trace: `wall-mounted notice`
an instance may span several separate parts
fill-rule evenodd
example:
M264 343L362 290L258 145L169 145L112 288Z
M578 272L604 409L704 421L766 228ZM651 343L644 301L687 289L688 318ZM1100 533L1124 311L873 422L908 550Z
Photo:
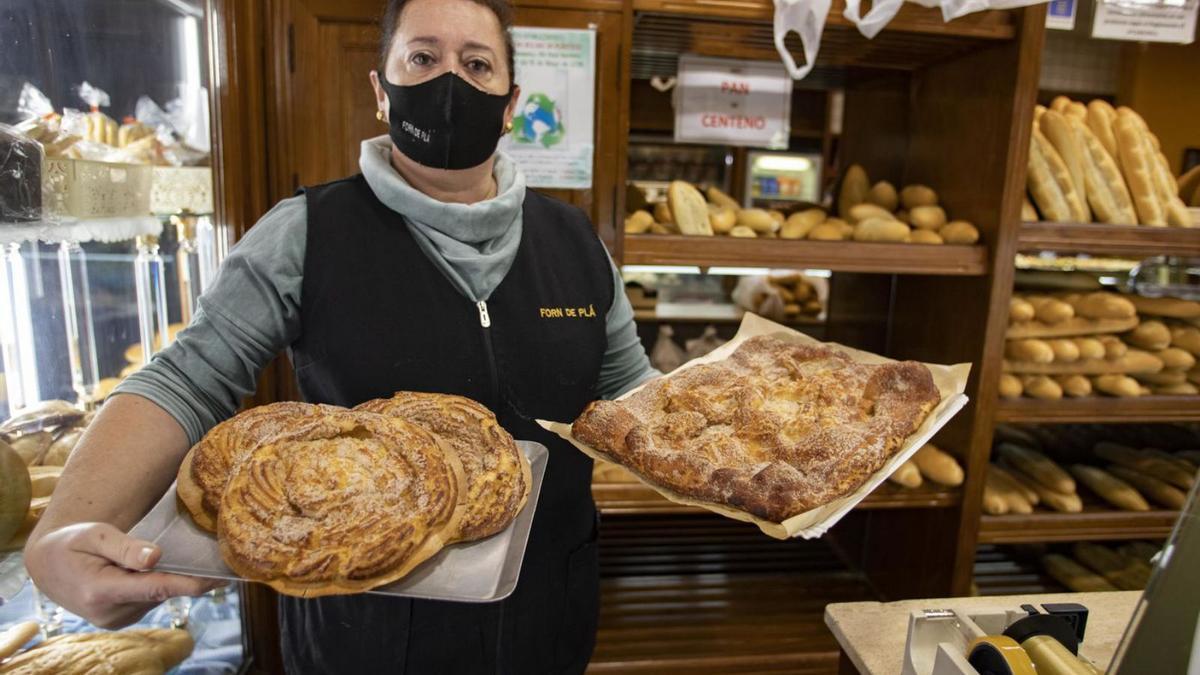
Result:
M676 98L675 141L683 142L787 149L790 131L790 113L793 82L780 62L743 61L684 55L680 57Z
M1122 40L1191 44L1195 39L1197 20L1197 10L1200 0L1097 0L1092 37Z
M529 186L545 188L587 189L592 187L593 173L595 100L595 30L582 30L515 27L513 31L516 81L522 90L513 122L513 131L501 141L500 148L515 159L521 167Z
M1078 0L1052 0L1048 3L1046 21L1046 26L1049 29L1068 30L1073 30L1075 26L1078 7Z

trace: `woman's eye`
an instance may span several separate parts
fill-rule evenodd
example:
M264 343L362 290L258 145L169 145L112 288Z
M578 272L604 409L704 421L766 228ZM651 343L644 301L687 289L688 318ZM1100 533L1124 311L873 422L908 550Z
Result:
M433 61L432 56L426 53L416 53L410 57L410 62L418 66L425 66L432 65Z
M483 60L479 59L470 60L467 65L470 70L475 73L480 74L486 73L490 71L490 64Z

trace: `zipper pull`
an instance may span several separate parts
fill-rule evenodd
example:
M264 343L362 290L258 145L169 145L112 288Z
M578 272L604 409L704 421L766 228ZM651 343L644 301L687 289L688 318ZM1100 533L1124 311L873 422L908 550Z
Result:
M479 301L477 305L479 312L480 322L482 327L486 328L490 327L491 323L486 302L484 301Z

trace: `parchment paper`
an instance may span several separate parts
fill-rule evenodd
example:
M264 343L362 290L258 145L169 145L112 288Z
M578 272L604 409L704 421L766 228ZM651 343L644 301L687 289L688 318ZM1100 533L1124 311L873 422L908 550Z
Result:
M873 474L855 491L818 508L796 515L780 523L764 520L744 511L718 504L692 499L655 484L630 467L626 467L634 476L672 502L703 508L727 517L755 524L767 535L780 539L799 537L807 539L820 537L884 481L942 428L968 402L964 392L971 364L950 365L926 364L941 395L941 400L916 431L904 443L899 451L878 471ZM750 337L769 335L791 343L804 344L824 344L841 350L858 362L873 364L889 363L890 359L833 343L822 343L795 330L747 312L735 337L710 354L686 363L665 377L672 377L688 368L725 359ZM571 435L571 423L537 420L542 427L558 435L592 458L622 464L605 453L579 442ZM645 384L616 399L621 401L639 391Z

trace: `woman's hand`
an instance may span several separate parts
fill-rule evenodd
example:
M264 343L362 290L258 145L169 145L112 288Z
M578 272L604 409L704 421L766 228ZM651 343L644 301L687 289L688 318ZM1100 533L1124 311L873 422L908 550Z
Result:
M25 564L29 574L40 591L63 607L102 628L115 629L134 623L160 603L172 597L200 595L225 583L216 580L196 578L151 571L161 556L161 550L152 543L136 539L105 523L79 523L51 531L30 542L25 551Z

